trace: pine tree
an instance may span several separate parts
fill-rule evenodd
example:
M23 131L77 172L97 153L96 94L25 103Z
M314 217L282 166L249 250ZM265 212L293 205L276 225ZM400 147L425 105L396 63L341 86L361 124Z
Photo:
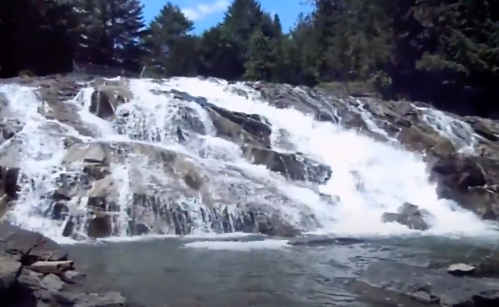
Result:
M178 75L184 72L195 70L194 55L196 48L196 39L189 34L193 29L193 22L186 17L178 6L168 2L149 25L147 36L145 38L145 45L149 54L147 60L148 69L156 76L167 76Z
M230 44L230 48L235 52L228 77L230 79L236 79L245 73L245 63L248 59L249 49L249 42L253 34L257 31L262 31L269 36L269 31L272 31L272 20L267 19L266 29L263 29L263 25L265 14L258 2L254 0L235 0L228 8L221 25L222 34L224 39Z
M250 80L275 81L274 80L276 65L278 60L272 41L266 36L262 32L258 31L252 35L249 44L249 55L248 60L246 63L246 70L243 78Z

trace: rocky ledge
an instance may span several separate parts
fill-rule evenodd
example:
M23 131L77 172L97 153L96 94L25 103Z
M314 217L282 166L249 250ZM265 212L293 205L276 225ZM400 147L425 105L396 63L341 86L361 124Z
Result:
M183 235L204 227L219 233L239 231L282 236L294 236L305 230L309 231L321 226L306 206L293 203L300 210L300 217L289 216L279 207L295 202L282 192L270 189L267 182L235 167L219 169L200 164L184 153L167 149L152 144L173 139L187 147L200 149L199 156L209 156L209 146L201 137L209 132L195 111L200 108L208 115L216 135L234 145L248 162L263 166L297 185L304 185L313 189L330 178L332 170L316 158L304 155L290 145L286 153L273 148L270 139L280 141L280 148L286 148L286 134L282 131L274 131L268 120L260 115L235 112L213 105L207 99L176 90L157 90L150 93L179 107L167 130L171 130L167 135L140 128L147 125L137 112L121 107L134 98L129 86L130 80L107 80L99 77L70 75L41 78L18 78L2 82L31 86L39 97L38 114L46 118L46 129L63 142L65 153L60 166L61 175L55 180L57 188L41 198L50 204L45 212L35 212L61 224L65 236L80 239L122 235L125 228L128 236L150 233ZM381 142L412 151L424 157L428 163L430 178L436 184L439 197L455 200L463 207L488 220L499 221L499 124L490 120L474 117L462 117L438 111L420 103L381 101L371 98L340 97L311 88L257 82L247 84L246 90L228 83L225 89L243 97L259 95L275 108L294 108L313 117L318 121L335 123ZM24 124L10 111L8 98L0 96L0 130L2 146L0 152L1 181L0 206L2 214L16 206L19 189L30 182L22 168L23 143L28 136L23 131ZM83 121L77 105L85 103L82 91L85 87L91 90L90 112L113 125L115 130L131 139L144 142L98 140L102 133ZM399 212L388 212L379 218L384 221L400 223L414 229L424 230L429 228L425 221L426 212L409 203L401 205ZM113 166L127 162L131 196L125 209L118 190L122 185L113 174ZM145 174L135 166L145 161L137 156L147 157L149 167L153 172ZM197 213L186 203L200 201L205 205ZM81 137L70 135L54 122L76 130ZM336 199L322 195L324 200L334 205ZM124 210L127 215L126 222L120 216ZM227 191L216 196L212 191ZM208 179L217 175L217 181ZM255 198L260 193L266 197Z
M433 268L421 267L392 261L380 260L369 265L361 275L356 284L356 289L366 300L387 306L409 306L413 307L426 306L459 307L465 306L474 307L486 307L499 305L499 280L492 278L479 278L480 274L474 275L475 267L463 264L456 264L446 268Z
M28 231L1 221L0 224L0 307L53 307L64 306L87 307L140 307L128 301L118 292L96 293L90 293L85 290L85 275L76 271L73 262L66 251L54 241L37 233Z
M464 117L438 110L425 103L401 101L383 101L373 98L340 97L335 94L304 87L296 89L286 85L276 85L261 83L247 84L256 89L272 105L279 108L294 108L311 115L320 121L327 121L336 123L382 142L406 149L422 156L427 163L431 181L436 184L438 197L456 201L460 206L475 213L481 218L486 220L499 221L499 122L493 120L471 116ZM426 229L424 225L418 222L413 222L411 228ZM383 221L397 221L396 216L389 217L385 215ZM399 217L398 221L408 219Z

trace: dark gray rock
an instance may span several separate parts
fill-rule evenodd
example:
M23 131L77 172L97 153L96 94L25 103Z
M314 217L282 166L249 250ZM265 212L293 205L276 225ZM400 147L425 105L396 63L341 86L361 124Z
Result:
M392 213L388 212L383 214L381 218L382 222L386 223L395 222L406 226L411 229L422 230L427 230L429 227L428 223L425 220L425 216L429 216L429 213L424 210L419 209L418 207L409 203L404 203L399 209L397 213Z
M396 306L400 304L405 297L423 304L412 306L420 306L428 304L446 307L486 307L499 305L499 282L488 279L479 279L463 277L454 277L444 271L433 270L385 260L381 260L370 264L357 281L357 290L368 299Z
M86 292L85 276L75 271L68 271L55 274L41 274L31 270L30 265L36 261L60 260L60 257L51 258L49 254L39 254L44 249L53 251L56 255L60 254L58 250L59 246L48 238L42 236L40 241L40 234L25 230L3 223L0 228L0 234L4 244L7 243L7 253L0 249L0 307L65 307L69 306L78 307L110 307L139 306L128 301L118 292L94 293ZM11 256L12 249L11 245L19 246L16 250L23 251L21 257ZM27 256L28 250L39 242L40 247L32 249L34 256ZM10 236L2 236L7 232Z
M5 299L8 292L15 281L19 272L21 267L21 263L16 261L11 257L9 257L0 254L0 303Z
M41 234L24 229L4 221L5 222L0 222L0 237L2 240L1 245L6 252L13 255L20 256L24 255L29 251L29 258L32 260L25 260L27 261L34 262L40 259L56 261L67 260L68 254L59 244L49 238L45 237Z
M25 124L21 122L17 119L13 118L3 118L0 122L0 143L2 143L7 140L11 139L19 132L23 129L24 125Z
M244 156L252 163L266 166L270 170L277 172L292 180L307 181L321 184L327 182L331 176L332 172L330 167L294 153L281 153L265 148L248 145L242 147Z

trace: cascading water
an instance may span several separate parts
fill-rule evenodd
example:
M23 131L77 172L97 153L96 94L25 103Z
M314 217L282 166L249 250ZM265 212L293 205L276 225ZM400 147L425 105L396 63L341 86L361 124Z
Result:
M300 224L303 216L314 215L319 225L308 229L315 232L349 235L389 235L415 232L401 225L381 222L379 217L386 211L395 211L403 202L409 202L429 211L432 216L430 234L462 233L462 225L467 225L466 234L490 234L489 225L481 221L470 212L455 209L456 205L449 201L437 199L434 186L428 182L425 164L419 156L369 138L330 122L320 122L294 109L277 109L264 102L253 89L238 83L232 84L222 80L204 80L193 78L175 78L159 82L150 80L131 80L128 87L134 96L131 101L118 107L116 113L124 115L112 122L101 119L89 111L93 88L85 88L71 101L65 102L77 108L80 118L93 135L83 136L70 126L46 118L38 112L42 103L33 89L16 85L2 85L0 89L9 102L2 112L3 117L15 117L24 123L24 128L12 139L0 146L0 163L6 164L16 160L27 178L23 184L19 201L8 217L12 222L60 240L65 222L51 220L46 216L49 210L46 195L55 189L61 174L70 174L72 170L60 166L67 151L64 146L64 138L73 136L88 141L137 143L157 146L183 154L204 171L210 182L211 191L185 197L182 201L195 218L201 219L201 208L214 199L218 200L226 198L237 199L236 203L244 201L264 201L293 223ZM332 176L325 184L318 186L294 183L262 166L251 164L242 157L240 147L216 136L212 121L206 111L198 103L175 99L172 95L160 94L173 90L179 90L194 96L204 97L210 103L228 110L262 115L272 124L271 144L274 150L286 152L292 149L331 166ZM112 165L112 175L118 184L118 203L127 204L133 196L129 185L138 181L145 185L159 180L167 184L174 184L171 178L158 178L158 174L144 156ZM177 129L188 116L194 129L190 142L179 142ZM123 205L118 214L119 236L127 236L128 211ZM427 119L432 123L446 120L439 113L430 112ZM323 199L320 194L338 197L339 201L334 206ZM13 155L11 150L1 150L13 142L17 142L18 154ZM197 234L211 231L199 223L191 233ZM84 210L81 203L73 203L68 206L73 211ZM456 131L445 131L452 139ZM239 90L247 93L247 97L236 94ZM186 105L193 112L184 115ZM286 146L282 141L282 132L286 134ZM465 141L470 142L472 136L467 135Z
M450 140L458 151L463 153L472 154L474 153L474 146L476 143L476 136L470 125L466 123L453 118L441 111L423 107L417 107L424 112L423 120L443 136Z

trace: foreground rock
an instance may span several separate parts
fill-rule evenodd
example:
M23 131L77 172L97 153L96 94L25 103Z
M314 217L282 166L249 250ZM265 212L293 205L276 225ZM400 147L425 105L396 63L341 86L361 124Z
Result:
M2 222L0 226L0 238L2 239L0 247L0 307L37 306L43 307L48 306L54 307L65 306L108 307L139 306L130 303L118 292L96 293L89 293L85 291L85 276L75 271L74 265L63 248L50 239L36 233L24 230L18 227Z
M475 307L487 307L499 304L499 282L494 280L469 278L453 276L444 271L434 270L383 260L370 264L362 274L357 283L357 290L368 300L395 306L406 303L412 299L412 306L422 306L426 305L448 307L460 307L464 306Z

